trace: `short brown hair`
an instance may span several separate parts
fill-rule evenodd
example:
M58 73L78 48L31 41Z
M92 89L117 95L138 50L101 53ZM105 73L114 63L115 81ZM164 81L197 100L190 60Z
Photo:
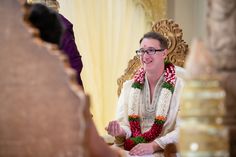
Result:
M142 40L146 38L149 39L154 39L159 41L160 43L160 47L163 49L168 49L168 42L166 38L162 35L159 33L151 31L152 32L149 32L143 35L143 37L141 38L139 43L141 44Z

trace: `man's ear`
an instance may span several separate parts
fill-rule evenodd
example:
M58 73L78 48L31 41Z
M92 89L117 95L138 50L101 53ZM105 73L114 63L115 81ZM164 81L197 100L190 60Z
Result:
M166 49L164 50L162 56L163 54L163 58L166 58L168 53L168 50Z

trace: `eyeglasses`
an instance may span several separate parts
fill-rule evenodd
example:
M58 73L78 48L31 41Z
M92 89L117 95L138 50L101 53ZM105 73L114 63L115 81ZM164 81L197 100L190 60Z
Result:
M160 52L164 50L165 49L157 49L150 47L152 48L145 49L147 50L140 48L142 49L136 50L136 54L139 56L141 56L145 54L146 53L149 55L153 55L157 53L155 52Z

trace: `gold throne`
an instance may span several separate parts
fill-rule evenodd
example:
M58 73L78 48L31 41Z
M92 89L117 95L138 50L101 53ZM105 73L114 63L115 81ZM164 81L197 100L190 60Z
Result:
M184 40L182 38L183 36L182 29L180 29L178 24L176 24L173 20L169 19L163 19L154 23L152 27L152 31L158 32L166 37L168 41L168 51L167 60L171 62L175 65L181 67L185 66L184 65L185 59L187 55L188 51L188 46ZM119 96L124 82L132 78L136 71L140 68L141 64L138 56L135 56L129 61L128 66L125 70L124 74L117 80L118 88L118 94Z

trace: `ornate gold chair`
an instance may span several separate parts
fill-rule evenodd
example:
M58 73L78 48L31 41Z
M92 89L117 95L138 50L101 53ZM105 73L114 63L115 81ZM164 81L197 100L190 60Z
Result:
M158 32L159 33L165 36L168 40L168 51L167 60L168 60L177 66L182 67L184 66L185 59L188 52L188 46L184 40L182 38L183 36L182 29L180 29L179 25L174 22L173 20L167 19L162 19L164 20L157 21L152 27L152 31ZM132 78L136 71L136 70L140 68L141 64L139 59L138 56L135 56L129 61L128 66L123 75L117 80L118 88L118 94L119 96L124 82Z

